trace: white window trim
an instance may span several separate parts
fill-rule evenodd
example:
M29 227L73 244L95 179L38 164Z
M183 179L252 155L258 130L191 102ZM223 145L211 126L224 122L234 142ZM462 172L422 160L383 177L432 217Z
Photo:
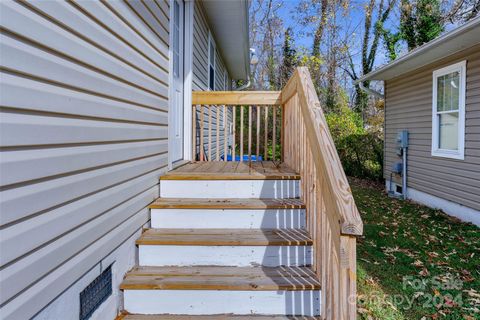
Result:
M211 51L210 53L211 43L213 46L214 51L213 54L213 62L214 78L216 74L216 48L216 44L210 31L209 30L208 43L208 62L207 75L208 77L207 90L210 91L212 90L210 87L210 69L211 65L210 61L210 57ZM213 90L215 90L215 79L213 79L213 85L214 89Z
M465 138L465 106L466 84L466 60L462 61L434 71L433 73L432 116L432 144L431 155L437 157L441 157L464 160ZM458 151L442 149L438 149L439 135L437 109L437 77L458 71L460 76L459 83L459 121L458 125L459 129L458 136Z

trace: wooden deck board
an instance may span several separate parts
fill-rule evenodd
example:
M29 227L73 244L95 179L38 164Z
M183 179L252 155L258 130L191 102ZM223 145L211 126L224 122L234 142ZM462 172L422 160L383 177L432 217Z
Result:
M307 267L216 267L205 266L201 267L138 267L129 272L119 288L126 290L224 290L247 291L271 291L286 290L290 291L303 290L320 290L320 284L313 271Z
M258 315L201 315L203 316L197 315L133 315L123 314L118 316L116 320L246 320L250 319L259 320L320 320L320 317L296 316Z
M236 198L229 199L225 198L221 199L184 198L183 198L159 198L148 207L152 209L174 209L172 208L181 209L302 209L306 207L301 199L234 199Z
M187 164L177 169L171 171L162 176L160 180L299 180L301 176L283 164L276 164L272 161L252 162L233 162L211 161L209 162L196 162Z
M305 246L312 245L312 240L306 231L302 229L227 229L147 229L136 242L139 245L186 245L209 246Z

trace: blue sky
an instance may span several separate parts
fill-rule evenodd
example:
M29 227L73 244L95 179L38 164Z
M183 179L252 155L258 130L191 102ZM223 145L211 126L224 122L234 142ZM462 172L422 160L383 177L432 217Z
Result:
M361 40L363 34L364 14L362 1L350 1L350 11L348 17L337 17L343 30L338 31L341 33L349 32L348 37L353 47L353 57L355 62L359 62L359 54L355 55L355 52L360 52ZM290 0L286 0L283 7L279 9L279 15L284 20L285 28L292 27L295 35L295 45L298 47L304 47L310 50L313 44L313 37L314 27L308 29L301 25L295 15L295 9L300 1ZM378 49L375 65L380 65L387 62L386 53L381 43ZM386 26L390 28L394 28L399 18L397 12L392 12Z

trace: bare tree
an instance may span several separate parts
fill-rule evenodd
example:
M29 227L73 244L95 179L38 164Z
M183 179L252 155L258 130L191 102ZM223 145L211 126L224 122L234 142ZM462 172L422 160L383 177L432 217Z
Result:
M383 25L388 18L397 0L382 0L378 1L374 0L370 0L368 4L365 7L365 17L363 35L363 39L361 45L361 70L358 71L350 50L349 53L349 69L347 71L353 81L359 79L360 75L369 73L373 69L379 45L383 32ZM363 114L363 111L367 108L368 102L368 95L360 89L359 85L355 85L355 108ZM368 88L370 84L367 80L364 84Z
M451 8L445 13L444 18L445 21L449 21L451 23L462 22L466 22L480 15L480 0L456 0Z
M283 6L283 1L279 0L259 0L252 1L250 11L250 32L251 46L257 49L257 55L259 59L259 63L253 67L251 76L255 87L258 89L277 89L278 85L278 70L281 60L281 40L283 28L283 22L278 13L279 9Z

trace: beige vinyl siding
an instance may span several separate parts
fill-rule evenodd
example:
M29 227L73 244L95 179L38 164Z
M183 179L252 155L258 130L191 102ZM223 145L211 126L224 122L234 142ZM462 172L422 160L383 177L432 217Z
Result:
M209 82L208 84L209 73L208 69L209 63L208 59L209 49L209 45L208 41L210 28L203 8L201 2L196 1L194 7L193 50L193 59L192 67L193 71L192 88L195 91L204 91L209 90ZM224 85L224 74L228 73L217 47L215 54L216 59L215 72L215 89L218 91L227 90ZM211 129L212 160L216 159L217 150L216 146L217 138L217 108L212 107L212 131ZM224 150L225 137L226 135L225 128L228 129L228 125L232 120L232 112L227 112L227 124L223 124L223 118L220 122L220 150L219 157L223 156ZM209 118L208 109L204 107L204 149L206 152L206 156L208 156L208 149L209 137L208 124ZM221 111L218 116L223 117L223 111ZM197 122L197 131L199 132L200 128ZM197 148L197 153L200 151ZM197 141L199 140L197 134Z
M408 156L408 186L444 199L452 201L480 211L480 190L479 186L480 176L480 47L478 45L446 58L439 62L422 68L416 71L386 82L386 108L385 177L389 178L392 164L400 159L395 153L395 137L397 132L403 129L408 129L410 133ZM432 136L432 71L458 62L467 60L466 76L465 135L465 160L458 160L431 156Z
M20 4L12 1L0 1L1 24L4 30L0 36L1 54L0 204L1 237L0 242L0 300L2 319L27 319L33 316L145 224L149 219L147 205L158 196L158 178L167 168L168 73L169 5L165 0L152 1L113 1L106 3L98 1L61 2L57 1L37 1Z

